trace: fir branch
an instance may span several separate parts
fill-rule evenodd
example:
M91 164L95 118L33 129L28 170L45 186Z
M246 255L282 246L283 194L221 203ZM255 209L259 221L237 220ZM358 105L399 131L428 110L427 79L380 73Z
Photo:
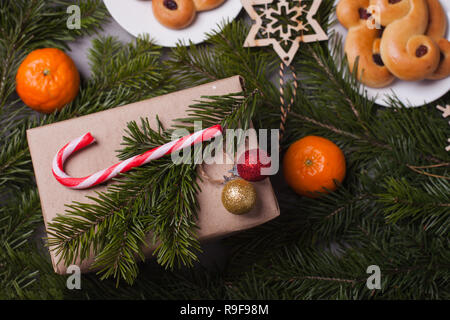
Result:
M418 237L425 237L424 233L414 228L410 228L396 235L390 232L399 231L397 227L375 237L373 242L364 241L359 248L341 249L338 255L326 250L322 247L307 247L299 245L288 247L282 253L276 253L269 263L257 264L245 276L237 281L232 281L228 291L229 297L241 299L275 299L279 298L290 299L363 299L396 297L402 299L418 298L429 299L442 299L448 296L444 288L448 283L446 272L450 261L448 255L436 253L436 256L418 246L416 241ZM379 265L381 270L381 290L367 290L366 283L368 276L365 269L372 264ZM432 241L435 248L445 249L449 243L442 238L433 239L434 236L427 236L428 241ZM396 259L390 259L394 254Z
M176 71L177 78L189 85L202 83L236 75L240 75L244 78L247 90L251 92L257 89L265 99L266 103L272 104L272 101L279 101L278 95L278 91L269 79L271 74L278 65L276 54L271 50L263 51L250 48L246 48L242 45L249 30L248 26L240 20L232 23L223 22L217 26L217 30L210 33L206 41L206 45L199 47L190 46L186 48L181 44L171 51L171 58L168 62L169 67Z
M39 205L39 196L36 189L29 189L22 193L15 193L13 197L8 201L4 198L5 204L0 209L0 219L2 228L0 230L0 242L2 247L7 246L13 250L17 250L28 241L37 223L42 221L41 212ZM18 202L20 206L16 206Z
M419 219L424 230L433 231L440 235L445 235L449 233L450 219L450 214L449 210L450 204L450 197L448 191L450 187L448 180L431 177L427 182L420 183L420 187L411 184L405 179L396 179L392 178L386 179L386 193L380 194L378 200L385 205L385 210L386 220L392 224L410 217L413 221Z
M192 124L196 121L201 121L204 127L208 127L220 124L227 129L236 129L240 128L244 130L248 129L257 109L257 97L259 92L256 91L246 96L243 92L239 93L233 93L221 96L203 96L201 100L197 100L195 104L190 105L187 112L187 117L178 119L176 119L177 124L176 127L188 128L192 131L193 129Z
M110 91L118 88L122 86L135 90L142 95L136 99L143 99L163 94L175 88L173 84L171 86L167 81L169 74L162 65L160 60L161 54L161 47L154 45L146 35L144 38L137 38L135 42L124 46L117 39L110 37L104 37L93 40L93 46L89 54L90 62L92 73L92 82L98 91Z
M160 60L162 53L161 48L153 44L148 37L138 38L133 42L125 46L121 44L117 38L111 37L103 37L92 40L93 45L88 54L93 73L91 78L81 90L77 98L60 112L50 115L44 119L45 123L50 123L107 109L168 93L176 89L176 81L170 78L171 74L165 69Z
M21 255L20 252L29 247L29 242L35 228L42 220L41 212L39 206L39 197L37 191L28 189L21 194L16 192L9 200L3 199L4 203L0 208L0 286L5 290L11 290L19 294L27 287L36 281L36 277L37 271L27 266L23 267L26 255Z
M55 0L57 1L52 1L55 6L56 4L55 13L47 13L53 17L62 15L64 27L66 26L68 17L67 10L68 6L76 5L80 8L81 18L80 24L81 28L79 29L74 29L70 30L71 36L79 37L86 35L92 35L97 30L102 30L102 25L110 19L109 14L103 2L104 1L92 0ZM66 28L62 27L59 29L64 32Z
M25 121L22 125L14 129L5 140L5 145L0 151L0 190L4 190L7 188L20 189L28 184L33 177L33 173L30 169L31 161L29 154L26 138L26 131L28 128Z

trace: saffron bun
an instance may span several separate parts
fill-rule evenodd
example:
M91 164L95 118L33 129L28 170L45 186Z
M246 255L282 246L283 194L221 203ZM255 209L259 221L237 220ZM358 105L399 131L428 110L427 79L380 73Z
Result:
M445 34L448 24L445 13L439 0L427 0L429 9L429 14L430 20L426 34L436 42L440 49L441 53L441 57L439 65L435 72L426 78L433 80L438 80L446 78L450 75L450 42L445 38Z
M424 34L427 30L429 22L429 10L427 0L400 0L402 1L391 5L392 6L398 5L407 1L410 5L409 11L404 15L401 11L396 20L389 10L389 7L380 13L381 17L388 14L393 21L386 26L381 39L380 50L382 60L391 73L400 79L408 81L422 80L431 76L438 68L441 58L441 50L435 41L430 37Z
M393 82L395 78L384 64L380 52L381 34L381 30L369 27L367 22L371 15L367 11L370 4L370 0L340 0L336 9L337 18L344 27L348 29L348 33L345 42L344 50L346 55L350 71L353 72L357 61L357 77L361 82L370 87L377 88L385 87Z
M225 0L193 0L196 8L197 8L197 11L204 11L213 9L221 5Z
M197 9L196 8L193 0L152 0L152 6L154 15L157 20L163 25L171 29L181 29L186 27L192 23L196 16Z

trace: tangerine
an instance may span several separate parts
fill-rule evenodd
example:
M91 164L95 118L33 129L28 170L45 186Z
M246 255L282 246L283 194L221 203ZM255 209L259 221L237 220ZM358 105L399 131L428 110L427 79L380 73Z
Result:
M314 198L320 195L317 192L327 193L327 190L334 191L336 188L335 180L342 182L346 173L346 164L344 155L341 149L331 141L322 137L314 136L307 136L295 142L288 148L283 161L283 170L284 176L288 185L301 195Z
M79 91L80 77L74 62L69 56L59 49L53 48L46 48L32 51L24 60L19 67L16 76L16 90L19 96L26 105L35 110L45 113L51 113L60 109L75 98Z

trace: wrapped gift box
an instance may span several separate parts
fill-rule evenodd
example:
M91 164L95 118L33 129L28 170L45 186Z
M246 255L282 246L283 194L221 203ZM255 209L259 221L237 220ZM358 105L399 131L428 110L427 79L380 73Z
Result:
M116 152L120 147L127 123L134 120L140 123L140 118L148 118L153 128L157 128L155 118L157 114L165 128L170 128L174 119L186 117L188 105L193 104L203 96L222 95L244 91L239 75L196 87L105 111L28 130L27 137L40 196L43 216L46 227L56 215L65 213L66 205L76 201L86 203L91 202L85 196L95 196L95 191L105 191L105 185L85 190L73 190L60 185L53 176L51 169L53 157L61 147L71 140L90 131L97 140L97 145L84 149L66 161L65 168L66 172L75 177L85 176L112 165L118 161ZM254 184L258 197L258 203L250 213L242 216L234 215L226 211L221 202L222 186L205 181L199 183L201 191L198 195L200 210L198 214L198 236L201 241L225 236L238 231L254 227L279 216L279 209L269 178ZM221 179L232 168L231 164L216 164L204 166L210 178ZM63 262L56 257L54 251L50 251L51 258L56 273L64 274L66 270ZM83 272L88 271L93 259L88 259L79 264ZM144 249L146 256L150 256L153 248L149 246Z

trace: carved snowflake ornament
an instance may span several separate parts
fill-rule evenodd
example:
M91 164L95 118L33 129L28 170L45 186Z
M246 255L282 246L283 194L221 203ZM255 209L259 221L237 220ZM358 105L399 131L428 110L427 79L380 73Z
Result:
M323 30L317 21L313 18L323 0L311 0L307 1L299 0L241 0L244 7L251 19L255 21L244 44L245 47L265 46L272 45L274 49L286 65L289 66L300 46L300 42L309 42L327 40L328 36ZM304 4L305 2L312 5Z

